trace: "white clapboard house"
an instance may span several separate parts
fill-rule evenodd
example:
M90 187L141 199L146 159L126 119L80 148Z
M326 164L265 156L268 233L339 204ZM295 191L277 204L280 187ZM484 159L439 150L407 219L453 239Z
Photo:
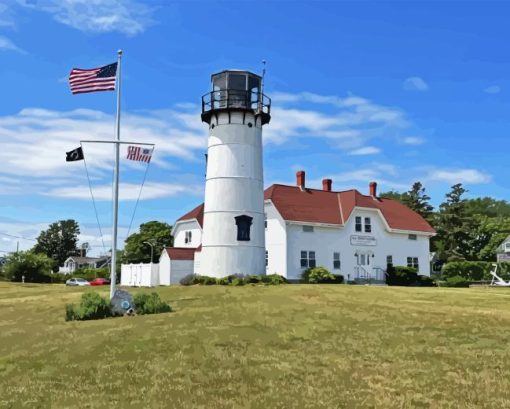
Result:
M497 249L497 261L500 262L510 262L510 234L501 244Z
M333 191L331 179L323 179L323 189L310 189L305 186L305 172L299 171L295 186L275 184L266 189L264 198L265 230L266 274L278 273L290 280L298 280L306 267L323 266L336 274L341 274L349 281L364 280L383 281L388 264L415 267L422 275L430 275L429 254L429 240L435 233L434 229L418 214L397 201L377 197L377 186L375 182L369 183L369 192L365 195L356 190ZM192 273L207 275L212 273L201 269L202 237L205 205L201 204L177 220L173 230L175 247L165 249L160 260L160 275L166 284L178 283L183 276Z

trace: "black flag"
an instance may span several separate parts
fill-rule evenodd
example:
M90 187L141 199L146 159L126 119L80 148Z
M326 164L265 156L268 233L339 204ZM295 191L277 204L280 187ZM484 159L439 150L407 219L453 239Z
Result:
M83 160L84 158L82 147L79 147L75 149L66 153L66 160L67 162L74 161Z

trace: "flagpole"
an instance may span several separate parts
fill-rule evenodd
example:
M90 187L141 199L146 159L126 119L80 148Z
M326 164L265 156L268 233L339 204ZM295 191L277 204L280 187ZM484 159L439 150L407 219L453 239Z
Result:
M118 221L118 206L119 184L119 150L120 144L115 142L114 147L114 166L113 189L113 216L112 239L111 269L110 298L111 300L114 296L116 283L117 245ZM116 83L117 89L117 102L116 125L116 132L115 141L120 141L120 124L121 102L121 68L122 50L118 50L117 79Z

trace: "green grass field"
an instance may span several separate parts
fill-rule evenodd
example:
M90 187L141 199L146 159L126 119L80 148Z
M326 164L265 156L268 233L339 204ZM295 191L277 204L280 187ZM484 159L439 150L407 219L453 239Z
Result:
M78 301L83 290L61 286L0 283L0 408L245 408L510 408L510 291L491 289L402 288L332 285L307 285L224 287L177 287L156 289L163 299L175 308L173 313L82 322L64 322L64 304ZM107 295L107 287L100 290Z

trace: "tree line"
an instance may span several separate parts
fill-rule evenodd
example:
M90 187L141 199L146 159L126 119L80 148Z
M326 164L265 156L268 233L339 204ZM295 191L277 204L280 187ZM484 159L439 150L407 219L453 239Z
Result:
M0 276L13 281L21 281L23 277L27 281L32 282L49 280L52 272L57 272L69 257L79 257L88 256L86 248L78 246L80 230L78 222L71 219L51 223L47 229L42 231L36 239L36 243L31 250L13 252L8 255L5 265L0 272ZM118 261L117 272L120 273L120 263L146 263L151 262L151 256L157 264L163 248L173 245L172 226L158 221L151 221L140 225L139 231L130 235L125 241L124 249L118 251ZM107 250L107 255L111 255L111 249ZM151 246L153 250L151 255Z
M431 199L426 193L425 187L418 181L406 192L399 192L393 191L382 193L380 197L397 200L418 213L433 226L438 234L431 239L431 251L436 253L436 257L439 263L443 263L451 261L495 261L498 247L510 233L510 203L504 200L499 200L489 197L466 199L464 195L468 192L461 183L453 185L437 209L430 204Z

